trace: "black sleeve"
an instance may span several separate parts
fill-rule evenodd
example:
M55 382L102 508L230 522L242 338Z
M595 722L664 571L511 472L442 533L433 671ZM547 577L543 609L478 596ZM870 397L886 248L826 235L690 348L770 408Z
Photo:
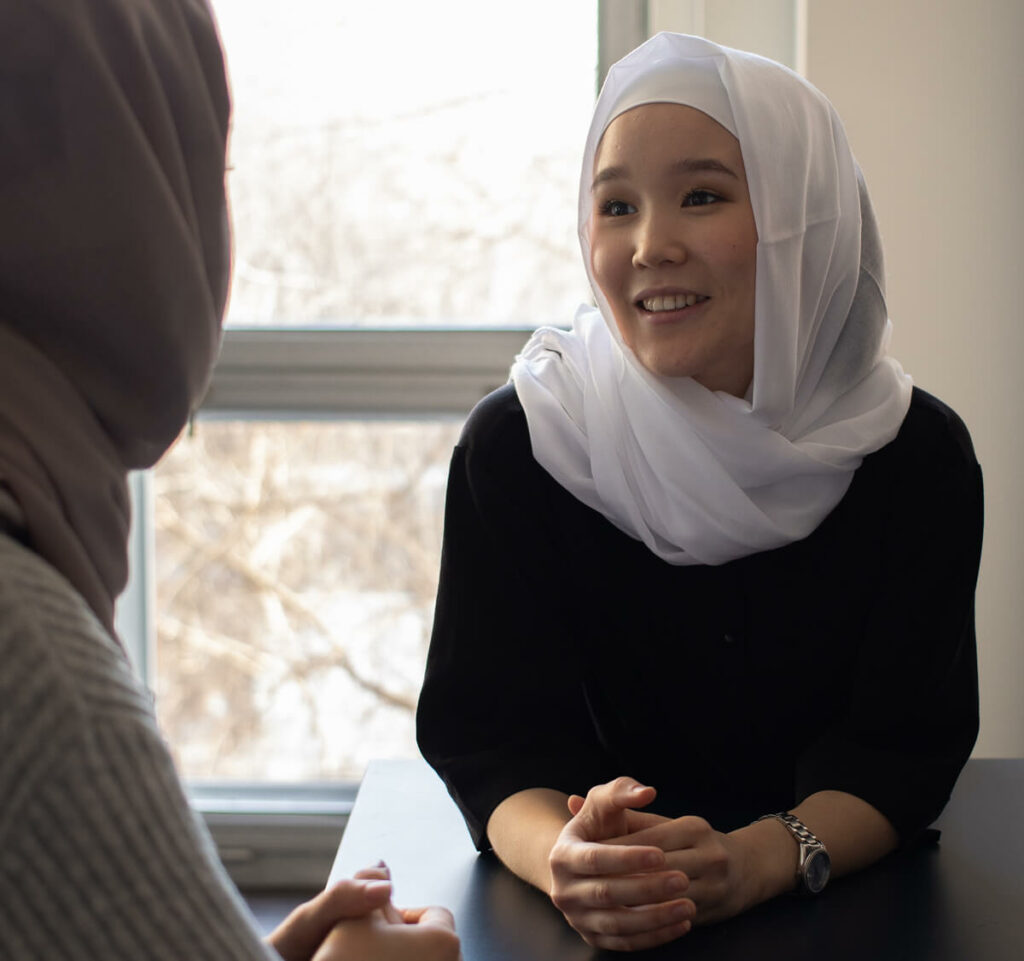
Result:
M974 607L983 525L982 479L966 429L953 412L925 394L926 403L918 404L900 437L868 466L885 499L875 596L868 599L867 627L843 719L803 753L797 764L797 799L825 789L845 790L868 801L889 819L905 844L919 834L942 810L974 744L979 723Z
M448 484L439 588L430 649L417 714L417 739L423 755L440 774L465 817L476 846L487 848L486 824L494 808L509 795L534 786L583 793L603 774L600 752L590 724L575 658L560 569L567 552L549 522L552 497L559 498L561 490L533 460L525 420L511 387L503 388L481 402L472 414L452 458Z

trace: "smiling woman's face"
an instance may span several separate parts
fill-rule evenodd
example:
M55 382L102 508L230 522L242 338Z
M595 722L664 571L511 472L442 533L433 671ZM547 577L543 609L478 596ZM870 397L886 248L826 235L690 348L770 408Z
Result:
M699 110L678 104L658 103L633 108L617 117L606 129L595 156L590 233L593 277L610 305L623 339L646 368L660 376L692 377L707 388L744 396L753 376L755 275L757 234L739 142L730 132Z

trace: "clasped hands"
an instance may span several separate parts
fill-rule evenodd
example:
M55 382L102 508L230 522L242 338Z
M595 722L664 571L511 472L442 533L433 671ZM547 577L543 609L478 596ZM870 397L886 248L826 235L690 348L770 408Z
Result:
M656 790L625 776L591 789L585 798L573 794L568 801L571 816L550 852L551 899L588 944L612 950L637 950L662 944L686 934L694 923L704 924L730 917L745 909L750 902L745 875L745 852L735 837L715 831L705 819L693 816L671 819L639 810L654 801Z
M457 961L460 957L459 940L455 933L452 915L445 908L433 907L399 910L392 904L390 876L385 864L381 863L356 873L354 879L341 881L294 910L266 939L284 961L358 961L367 957L379 961Z

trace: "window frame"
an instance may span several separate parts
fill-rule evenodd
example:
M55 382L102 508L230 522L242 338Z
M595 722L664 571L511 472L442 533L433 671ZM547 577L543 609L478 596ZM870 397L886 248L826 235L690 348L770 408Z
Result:
M227 327L220 353L200 414L220 416L376 416L403 417L465 415L478 400L507 381L511 362L531 334L531 328L496 327L492 328L272 328Z

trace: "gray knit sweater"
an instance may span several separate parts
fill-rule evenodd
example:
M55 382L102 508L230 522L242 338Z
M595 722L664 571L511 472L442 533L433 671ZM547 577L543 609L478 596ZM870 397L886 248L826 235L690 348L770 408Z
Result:
M220 866L212 841L189 807L167 749L157 729L149 695L134 676L119 646L105 633L82 599L53 568L0 529L0 961L58 958L104 961L269 959L278 956L261 941L251 916Z

